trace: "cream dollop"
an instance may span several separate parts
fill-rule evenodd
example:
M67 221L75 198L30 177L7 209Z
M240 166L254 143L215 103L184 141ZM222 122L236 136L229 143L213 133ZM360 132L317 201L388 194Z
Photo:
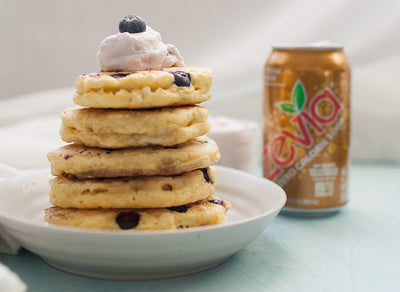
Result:
M146 31L139 33L131 33L125 32L109 36L101 42L97 55L101 71L133 71L165 68L177 66L185 66L184 61L178 50L174 45L166 44L162 42L160 33L147 26Z

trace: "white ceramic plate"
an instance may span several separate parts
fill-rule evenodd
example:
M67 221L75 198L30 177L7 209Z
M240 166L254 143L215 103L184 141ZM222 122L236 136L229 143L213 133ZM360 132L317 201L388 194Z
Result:
M47 224L43 219L44 214L43 209L50 206L48 195L48 170L36 171L7 180L0 184L0 221L4 229L25 248L42 257L47 263L65 271L86 276L110 279L150 279L176 276L198 272L217 265L228 259L235 253L245 247L264 231L273 218L279 213L286 200L286 195L280 187L265 179L240 171L223 167L216 167L218 172L218 183L216 195L231 202L233 207L228 213L227 221L222 225L210 226L170 231L94 231L68 227L63 227Z

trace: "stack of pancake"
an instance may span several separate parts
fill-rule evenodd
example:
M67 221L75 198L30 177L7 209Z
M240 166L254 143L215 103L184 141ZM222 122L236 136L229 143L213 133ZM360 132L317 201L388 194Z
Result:
M50 180L50 201L54 206L45 210L45 221L55 224L97 229L118 229L137 230L160 229L175 229L223 223L231 204L214 196L216 181L216 172L212 166L220 157L218 146L211 139L204 136L210 129L207 108L197 105L211 98L209 91L212 81L212 72L208 69L196 67L172 67L167 69L126 72L102 72L81 75L77 80L74 101L79 107L65 109L62 114L62 127L60 133L63 140L72 143L49 153L48 158L51 164L51 172L56 177Z

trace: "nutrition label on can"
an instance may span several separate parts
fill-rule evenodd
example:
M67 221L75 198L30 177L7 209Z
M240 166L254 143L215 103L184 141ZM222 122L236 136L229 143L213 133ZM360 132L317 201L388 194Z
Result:
M311 177L314 183L314 197L326 197L334 195L334 182L335 182L339 172L339 170L335 163L323 163L321 164L315 164L310 168L308 169L310 177Z
M315 164L310 168L308 169L310 177L311 176L313 180L313 181L317 181L336 180L339 170L335 163L324 163L320 164Z

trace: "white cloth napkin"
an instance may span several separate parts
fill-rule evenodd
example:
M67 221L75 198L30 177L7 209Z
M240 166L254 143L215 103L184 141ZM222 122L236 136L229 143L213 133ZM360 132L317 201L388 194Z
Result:
M241 120L220 116L222 117L209 117L209 120L212 127L210 131L207 135L217 142L217 144L220 149L221 157L220 161L217 164L241 170L255 174L258 174L259 164L261 156L261 128L258 123L248 120Z
M25 283L18 277L18 275L13 272L6 266L0 263L0 291L3 292L22 292L27 291L27 287Z
M0 253L13 254L18 254L20 250L21 247L19 243L11 237L10 236L0 225ZM0 291L4 291L2 290L0 289Z
M9 235L2 227L1 224L1 220L0 222L0 253L16 254L19 252L20 248L20 244L15 240L11 237ZM0 184L7 179L17 175L20 174L20 173L21 172L16 169L6 165L2 164L0 164ZM7 291L9 290L4 290L0 289L0 291Z

